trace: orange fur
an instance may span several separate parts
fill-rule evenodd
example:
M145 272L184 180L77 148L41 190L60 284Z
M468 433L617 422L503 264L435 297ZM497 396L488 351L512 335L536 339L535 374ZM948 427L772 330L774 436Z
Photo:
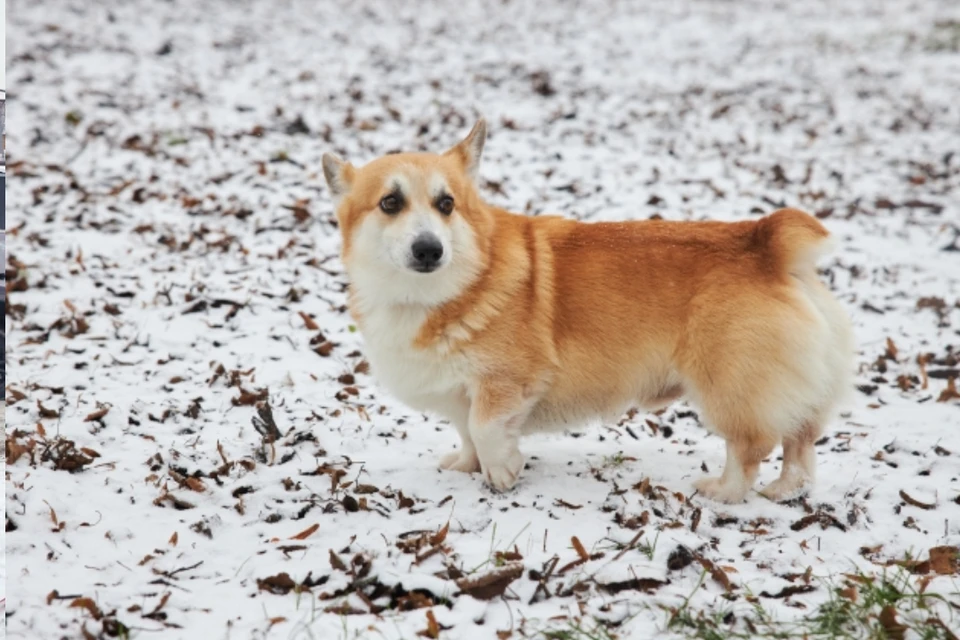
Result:
M516 442L524 432L576 426L597 416L615 417L631 405L658 406L684 395L698 405L707 427L728 440L728 463L723 476L697 483L706 495L723 501L741 501L755 479L759 464L781 440L785 442L784 474L767 495L779 499L812 481L811 443L848 385L851 339L844 312L817 278L813 261L824 248L829 234L817 220L799 210L783 209L759 220L730 223L647 221L608 223L582 223L557 217L524 217L490 206L479 197L468 170L480 159L471 155L472 136L445 155L402 154L383 157L360 169L331 160L332 179L343 181L338 213L343 235L343 257L352 282L351 309L387 372L405 366L398 358L416 358L418 368L434 366L445 381L429 380L430 390L409 389L398 378L394 385L402 399L451 418L464 440L460 453L445 458L444 466L470 471L479 467L495 488L511 487L523 465ZM425 216L430 203L426 185L442 178L456 200L456 212L442 223L461 226L472 240L450 260L463 282L444 298L418 303L417 280L403 300L391 301L362 279L375 257L355 255L355 238L399 223L376 209L394 174L410 187L411 210ZM412 322L410 333L366 326L369 314L385 316L384 327ZM446 282L441 271L422 278L424 290Z

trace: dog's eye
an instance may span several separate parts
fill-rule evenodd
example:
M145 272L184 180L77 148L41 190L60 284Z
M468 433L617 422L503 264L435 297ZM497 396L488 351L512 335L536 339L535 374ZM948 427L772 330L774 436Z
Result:
M386 196L380 201L379 206L384 213L392 215L399 213L403 205L402 199L393 194L391 194Z
M436 206L439 212L445 215L449 215L452 213L454 206L454 199L448 195L444 195L437 201Z

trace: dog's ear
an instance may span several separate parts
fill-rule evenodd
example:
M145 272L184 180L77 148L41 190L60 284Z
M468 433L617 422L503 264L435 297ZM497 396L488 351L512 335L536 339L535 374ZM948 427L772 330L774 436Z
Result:
M325 153L322 158L322 165L325 178L334 200L337 201L345 195L349 190L353 179L354 169L352 165L333 154L329 153Z
M480 118L465 139L445 153L459 158L465 171L475 180L478 174L478 170L487 132L485 120Z

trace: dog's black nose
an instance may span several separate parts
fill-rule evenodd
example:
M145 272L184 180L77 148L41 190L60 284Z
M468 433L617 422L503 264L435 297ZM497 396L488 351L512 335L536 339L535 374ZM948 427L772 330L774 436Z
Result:
M411 266L416 270L422 272L431 272L437 268L443 255L443 246L439 239L435 235L428 233L421 233L414 241L411 248L413 260Z

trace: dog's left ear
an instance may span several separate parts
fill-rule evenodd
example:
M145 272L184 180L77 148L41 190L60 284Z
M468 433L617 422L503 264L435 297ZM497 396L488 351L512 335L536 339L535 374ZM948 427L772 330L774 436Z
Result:
M448 151L444 155L453 155L459 158L465 170L472 179L476 180L487 131L485 120L481 117L476 123L466 138Z
M354 169L352 165L331 153L325 153L322 158L322 165L325 178L334 200L337 201L344 196L349 189L353 179Z

